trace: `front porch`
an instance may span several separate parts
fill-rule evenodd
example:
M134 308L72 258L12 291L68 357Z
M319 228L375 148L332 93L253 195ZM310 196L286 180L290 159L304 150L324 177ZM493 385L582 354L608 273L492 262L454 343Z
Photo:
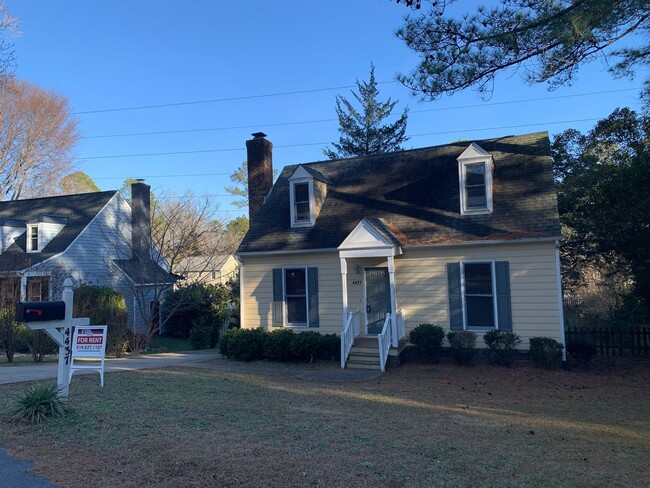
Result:
M405 311L399 307L396 293L395 258L403 254L398 240L382 220L371 218L362 220L338 248L341 268L343 314L341 338L341 367L355 367L385 370L389 357L398 356L405 342Z

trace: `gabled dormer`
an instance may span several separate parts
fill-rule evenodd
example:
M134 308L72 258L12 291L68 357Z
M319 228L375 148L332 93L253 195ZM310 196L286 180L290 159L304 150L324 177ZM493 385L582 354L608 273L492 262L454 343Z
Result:
M493 158L490 154L475 143L471 143L469 147L457 158L459 165L459 176L460 210L461 214L485 214L492 213L493 209Z
M310 227L314 225L327 194L329 180L321 173L303 165L299 165L289 178L290 208L291 227Z
M28 253L41 252L49 243L64 228L68 221L67 217L62 217L51 215L41 215L26 224L26 250Z
M0 252L3 252L9 248L19 236L25 232L26 225L25 221L13 219L0 218L0 245L1 247Z

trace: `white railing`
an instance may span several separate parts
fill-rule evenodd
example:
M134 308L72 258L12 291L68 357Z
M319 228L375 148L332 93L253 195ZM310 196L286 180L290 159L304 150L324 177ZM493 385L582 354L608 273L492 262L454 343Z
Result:
M398 347L399 340L406 336L405 325L405 313L403 309L399 309L396 315L397 334L394 340L394 347Z
M356 312L349 312L344 314L344 325L341 337L341 368L344 368L351 349L354 343L354 338L360 335L360 311L356 309Z
M387 312L386 316L381 333L378 336L378 341L380 361L380 368L382 372L385 372L385 368L388 357L391 344L391 337L392 325L391 314Z

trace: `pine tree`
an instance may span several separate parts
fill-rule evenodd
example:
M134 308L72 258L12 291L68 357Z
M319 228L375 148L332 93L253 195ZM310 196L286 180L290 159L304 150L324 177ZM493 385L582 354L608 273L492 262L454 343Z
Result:
M334 149L326 148L322 151L330 159L385 153L402 150L401 144L409 139L405 134L406 129L408 108L406 108L398 120L391 124L382 124L382 121L390 116L398 100L381 102L377 98L379 94L374 74L375 67L371 64L370 78L368 82L362 82L356 81L358 92L351 92L361 107L359 111L344 96L336 96L336 110L339 120L339 131L341 135L338 143L332 142Z

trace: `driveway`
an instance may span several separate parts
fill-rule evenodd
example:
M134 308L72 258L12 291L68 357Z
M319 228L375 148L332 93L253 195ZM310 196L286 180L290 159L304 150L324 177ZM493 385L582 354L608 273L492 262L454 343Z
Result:
M153 355L145 355L134 358L106 359L105 364L105 373L112 372L180 366L187 366L195 363L209 361L220 358L220 354L214 350L202 350L174 353L165 353ZM51 379L56 379L58 363L45 363L43 364L20 364L4 365L0 367L0 384L4 384ZM82 371L74 374L98 374L95 372L86 372Z

